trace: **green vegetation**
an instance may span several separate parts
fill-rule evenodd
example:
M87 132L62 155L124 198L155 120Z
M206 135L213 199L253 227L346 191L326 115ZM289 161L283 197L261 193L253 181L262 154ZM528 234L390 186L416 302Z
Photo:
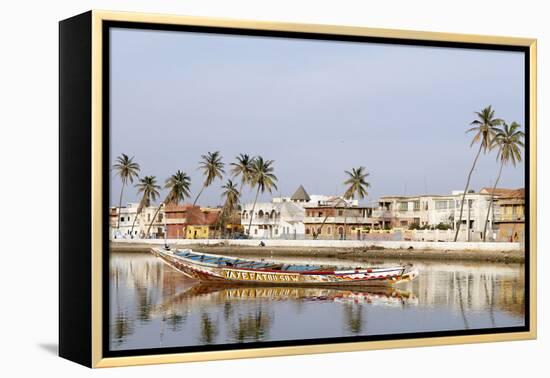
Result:
M122 206L122 201L123 193L125 186L128 182L133 183L135 178L137 180L140 169L139 164L135 163L132 158L125 154L121 154L116 160L116 163L113 165L113 169L118 176L120 177L122 184L120 195L118 211L119 212L117 222L117 230L120 226L120 210Z
M205 180L201 189L194 200L193 205L196 205L197 202L204 189L212 184L215 179L218 178L222 179L224 172L222 158L219 151L209 152L205 155L201 155L202 160L199 163L199 169L203 171L203 175L205 176Z
M140 179L140 182L136 186L138 189L138 194L141 193L142 195L141 199L139 203L137 211L133 221L131 230L130 231L130 235L133 235L133 230L137 219L139 215L145 207L149 207L152 201L156 201L160 195L159 191L160 187L156 182L156 176L145 176L144 178Z
M172 204L176 205L183 201L186 197L189 198L190 196L190 190L191 180L189 176L184 172L178 170L176 173L166 180L165 185L165 189L168 189L169 191L163 202L160 204L151 220L151 222L147 230L146 235L149 235L152 225L160 210L163 205Z
M524 146L524 132L520 130L521 126L514 121L510 126L504 122L502 127L496 133L491 143L491 148L498 148L497 161L500 161L498 174L491 192L491 199L488 208L484 228L483 237L483 241L486 241L487 230L487 226L494 199L494 194L501 176L502 170L504 166L510 163L515 167L517 163L522 160L522 155L521 151Z
M273 189L277 189L276 183L278 178L274 175L273 160L264 160L261 156L257 156L252 162L251 168L250 185L256 188L256 194L252 209L249 223L247 233L250 236L250 232L252 220L252 215L254 212L259 193L263 193L267 191L271 193Z
M479 143L479 148L476 154L471 168L467 177L466 185L462 197L460 211L455 234L454 241L457 241L462 218L465 198L469 188L471 177L477 163L479 157L482 151L485 153L490 147L492 139L496 133L498 126L502 123L501 119L495 117L495 113L490 104L489 106L483 109L479 112L475 112L477 118L470 123L474 126L467 131L467 133L473 132L475 134L470 146Z

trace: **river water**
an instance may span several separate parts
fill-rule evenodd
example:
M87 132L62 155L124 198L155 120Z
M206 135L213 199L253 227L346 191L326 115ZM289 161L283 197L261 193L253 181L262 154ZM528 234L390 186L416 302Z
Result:
M525 319L524 292L524 264L514 264L426 261L414 262L420 274L414 281L397 285L392 289L341 289L270 287L215 287L200 285L164 264L148 253L112 253L110 260L110 349L114 350L240 343L244 342L292 340L360 335L368 335L523 326ZM284 258L277 261L346 265L386 265L410 263L408 261L313 258Z

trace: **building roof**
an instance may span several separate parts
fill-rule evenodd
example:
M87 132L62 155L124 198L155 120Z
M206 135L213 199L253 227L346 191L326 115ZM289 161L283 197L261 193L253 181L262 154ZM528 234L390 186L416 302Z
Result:
M496 188L495 188L493 192L493 188L482 188L479 193L489 194L493 193L492 194L499 197L506 198L524 198L525 196L525 189L523 188L516 189Z
M294 201L310 201L310 197L302 185L301 184L292 196L291 195L291 200Z

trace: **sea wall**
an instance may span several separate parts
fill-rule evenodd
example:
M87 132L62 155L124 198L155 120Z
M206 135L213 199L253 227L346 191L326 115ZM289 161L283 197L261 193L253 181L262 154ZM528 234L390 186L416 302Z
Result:
M523 250L523 244L515 242L440 242L418 241L393 241L331 240L264 240L265 245L273 247L302 248L356 248L404 250L412 249L418 250L461 251L498 251L502 252L517 251ZM167 239L169 245L218 245L255 247L259 245L260 240L206 239ZM164 239L118 239L111 242L122 245L140 244L155 245L164 245Z

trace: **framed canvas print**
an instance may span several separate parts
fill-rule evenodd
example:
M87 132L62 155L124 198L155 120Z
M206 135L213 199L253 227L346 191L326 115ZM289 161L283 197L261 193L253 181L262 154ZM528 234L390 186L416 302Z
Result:
M532 39L376 29L359 27L243 21L177 16L91 11L60 22L60 334L60 356L90 367L114 366L526 339L536 338L536 41Z

